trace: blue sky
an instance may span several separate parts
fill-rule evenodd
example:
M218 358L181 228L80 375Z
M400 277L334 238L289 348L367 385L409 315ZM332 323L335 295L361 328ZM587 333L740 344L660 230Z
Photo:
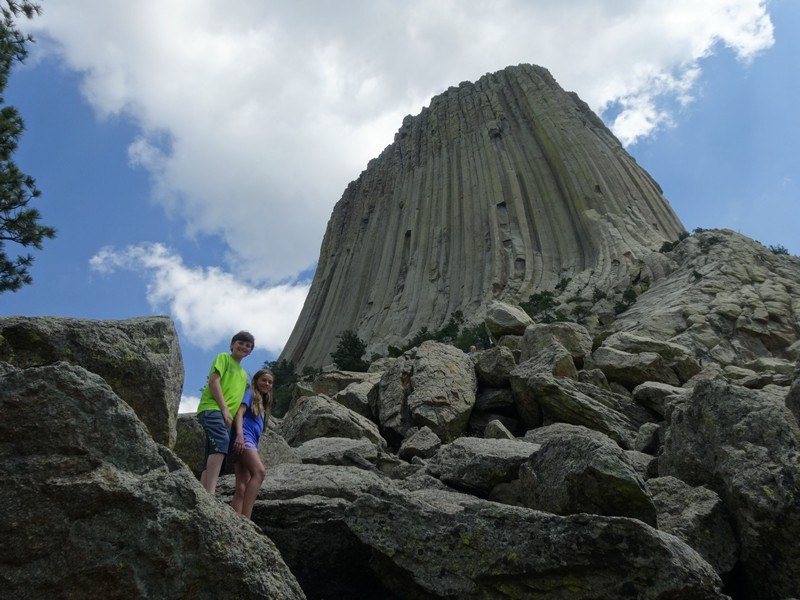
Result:
M190 409L204 383L211 359L240 327L256 334L257 351L243 364L251 373L278 354L300 311L330 212L346 186L391 141L405 114L415 114L445 88L512 64L530 62L547 67L565 89L575 91L595 109L660 185L687 229L727 227L800 256L800 121L796 107L800 105L800 3L795 0L676 0L670 3L569 0L561 3L500 0L487 9L482 2L380 1L277 3L235 0L225 4L193 0L94 3L87 0L43 1L44 15L28 25L37 40L25 65L15 70L4 98L21 112L27 127L16 156L17 165L36 178L43 195L36 203L45 224L57 227L59 236L34 255L33 285L0 296L0 315L55 315L109 320L165 313L176 321L186 368L184 409Z

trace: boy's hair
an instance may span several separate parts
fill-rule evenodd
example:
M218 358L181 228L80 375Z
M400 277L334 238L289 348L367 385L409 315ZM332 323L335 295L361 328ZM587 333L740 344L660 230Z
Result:
M249 342L254 348L254 336L250 333L246 331L240 331L234 335L231 340L230 345L232 346L235 341Z

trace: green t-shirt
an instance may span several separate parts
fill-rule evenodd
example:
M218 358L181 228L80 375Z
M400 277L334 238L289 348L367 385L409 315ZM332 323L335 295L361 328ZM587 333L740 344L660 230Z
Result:
M209 377L216 371L220 374L220 384L224 400L233 417L240 406L247 384L247 372L227 353L221 353L215 359L210 368ZM202 393L200 402L197 409L198 413L207 410L221 410L211 393L207 383Z

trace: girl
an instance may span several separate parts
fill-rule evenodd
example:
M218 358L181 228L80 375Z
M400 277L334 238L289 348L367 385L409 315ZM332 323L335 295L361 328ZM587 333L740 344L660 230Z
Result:
M272 407L272 390L274 382L274 375L270 370L260 369L253 377L251 386L245 391L243 399L234 419L234 433L231 437L232 451L229 455L234 456L235 490L231 504L235 511L245 517L250 518L258 492L266 474L266 470L260 459L258 452L259 439L269 418Z

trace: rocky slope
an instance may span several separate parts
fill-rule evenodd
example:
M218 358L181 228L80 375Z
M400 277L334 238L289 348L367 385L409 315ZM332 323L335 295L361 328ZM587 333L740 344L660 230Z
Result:
M658 250L663 242L676 240L683 228L658 186L578 97L562 90L544 68L520 64L452 88L437 97L416 117L406 117L394 140L344 192L329 221L313 283L302 313L281 356L300 366L328 364L339 333L350 328L370 344L370 351L385 353L387 344L398 344L422 327L438 329L456 309L478 320L492 300L522 301L536 290L553 288L561 279L583 274L585 287L623 290L638 279L660 277L668 267Z

